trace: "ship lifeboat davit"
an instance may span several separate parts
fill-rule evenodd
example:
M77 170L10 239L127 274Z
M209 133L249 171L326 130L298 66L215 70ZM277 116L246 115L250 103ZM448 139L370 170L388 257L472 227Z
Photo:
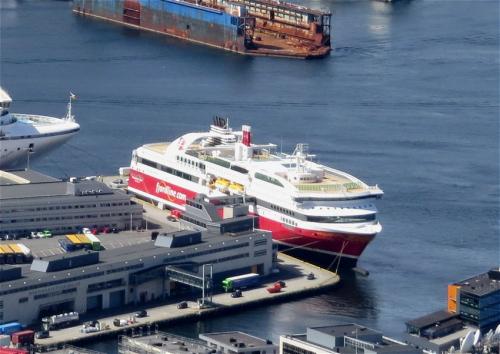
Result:
M230 185L230 182L227 180L223 178L217 178L214 184L215 187L222 192L227 192Z
M234 193L235 194L243 194L244 192L244 186L238 183L234 183L234 182L230 184L228 188L230 192Z

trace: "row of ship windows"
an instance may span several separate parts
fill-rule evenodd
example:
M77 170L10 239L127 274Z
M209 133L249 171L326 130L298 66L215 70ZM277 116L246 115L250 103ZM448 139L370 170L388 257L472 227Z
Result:
M66 220L92 218L104 217L117 216L127 216L130 214L126 212L124 213L119 213L95 215L83 215L65 216L37 218L23 219L1 220L0 219L0 224L16 223L27 222L50 221L57 220Z
M298 223L294 221L284 217L281 217L281 221L286 224L291 225L297 227L298 225Z
M157 163L143 158L138 157L140 158L137 158L137 162L163 171L169 174L188 180L193 182L198 183L198 177L193 176L187 173L171 168Z
M376 219L376 214L368 214L370 215L352 216L344 216L346 217L338 216L310 216L302 215L306 221L312 222L325 223L352 223L365 222L372 221ZM295 217L295 212L278 206L270 203L270 208L276 211ZM282 221L291 225L297 226L297 223L289 219L282 217Z
M68 205L56 206L44 207L30 208L26 208L6 209L0 210L0 214L4 214L22 212L26 212L45 211L50 210L73 209L95 208L99 205L95 204L90 204L84 205L78 204L80 205ZM99 206L102 207L129 206L131 202L119 202L115 203L100 203Z
M160 164L147 159L141 158L137 158L137 162L141 163L148 166L155 168L176 176L193 182L198 183L199 179L195 176L189 174ZM275 178L265 175L261 173L255 173L255 178L263 181L280 187L284 187L282 183ZM227 161L228 166L224 165L226 167L241 173L247 173L249 172L245 169L235 165L233 166ZM181 156L177 156L178 161L184 162L189 161L190 164L197 164L196 162L192 161ZM211 158L206 160L220 165L217 160L221 160L216 158ZM198 164L202 166L201 169L205 169L205 165L200 163Z
M177 156L177 161L183 163L199 168L202 170L205 170L205 166L203 163L194 161L190 159L186 158L182 156Z
M271 209L291 216L295 216L295 213L292 211L273 204L270 204Z

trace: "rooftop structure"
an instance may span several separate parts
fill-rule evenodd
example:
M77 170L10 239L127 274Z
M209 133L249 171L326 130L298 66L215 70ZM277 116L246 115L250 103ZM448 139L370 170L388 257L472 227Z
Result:
M383 336L381 332L356 324L344 324L340 325L334 325L308 328L306 334L290 335L285 335L280 337L280 354L297 354L305 352L309 354L358 353L372 354L381 353L398 353L413 354L422 353L422 351L399 341Z
M199 335L199 340L162 332L136 337L121 336L119 340L119 354L141 354L145 353L172 354L234 354L239 353L268 354L276 354L279 348L271 342L239 331L232 331L228 332L207 333Z
M208 347L205 343L199 340L189 338L167 333L160 332L153 334L140 337L133 337L123 336L119 337L118 350L119 354L141 354L145 353L158 354L209 354L213 353L212 349Z
M142 225L142 207L131 201L129 196L122 191L109 188L105 184L93 179L79 179L61 180L30 170L16 170L14 171L0 171L0 203L2 207L0 211L0 235L9 235L25 236L31 233L48 229L55 234L71 233L80 231L84 227L110 227L122 229L129 229Z
M209 347L221 353L228 354L246 353L249 354L277 354L278 350L278 346L273 344L270 340L266 340L238 331L231 331L229 332L223 332L200 334L199 338L205 341Z

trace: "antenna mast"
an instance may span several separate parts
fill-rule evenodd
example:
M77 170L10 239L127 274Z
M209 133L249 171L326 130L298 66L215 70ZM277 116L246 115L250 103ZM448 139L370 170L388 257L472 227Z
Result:
M76 95L71 92L70 91L69 101L67 107L67 113L65 119L65 120L73 122L75 121L74 116L73 114L72 116L72 101L76 99Z

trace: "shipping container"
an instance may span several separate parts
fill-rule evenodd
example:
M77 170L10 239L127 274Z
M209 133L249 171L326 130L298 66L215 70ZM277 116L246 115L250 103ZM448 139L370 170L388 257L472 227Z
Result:
M1 348L0 346L0 354L29 354L29 351L23 349L5 348Z
M101 243L99 239L95 235L91 234L84 236L89 240L92 250L96 251L100 251L101 249Z
M21 244L4 244L0 246L0 264L18 264L27 262L31 262L32 256L30 250L25 246Z
M237 289L243 289L254 286L258 285L260 281L260 275L256 273L250 273L242 275L227 278L222 281L222 286L226 292L228 292Z
M11 340L14 345L22 345L22 346L30 344L34 344L35 332L32 330L24 330L22 331L16 332L11 334Z
M22 325L18 322L11 322L9 323L8 323L0 325L0 334L5 334L9 335L22 329Z

